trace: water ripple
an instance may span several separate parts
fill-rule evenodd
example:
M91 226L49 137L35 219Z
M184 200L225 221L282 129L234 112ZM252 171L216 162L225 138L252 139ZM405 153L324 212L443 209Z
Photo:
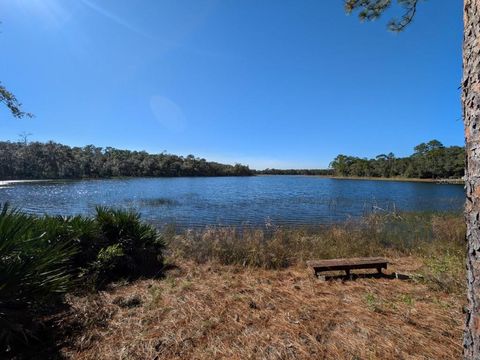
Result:
M402 182L390 182L357 180L347 181L312 177L277 176L248 177L148 179L64 181L10 184L0 187L0 202L7 202L30 213L71 215L76 214L93 214L97 205L138 210L147 221L160 226L173 222L180 227L202 227L210 225L258 226L268 224L293 226L327 224L377 211L403 210L408 211L458 211L462 210L465 194L461 185Z

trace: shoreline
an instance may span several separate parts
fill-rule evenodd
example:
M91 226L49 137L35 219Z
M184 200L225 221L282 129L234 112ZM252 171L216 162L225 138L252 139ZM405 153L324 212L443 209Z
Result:
M0 180L0 187L24 183L46 182L53 181L50 179L33 179L31 180Z
M384 181L411 182L436 183L437 184L451 184L462 185L465 183L464 179L441 179L419 178L391 177L392 178L380 177L357 177L326 175L313 175L301 174L297 175L277 174L255 174L254 176L295 176L314 177L339 180L361 180ZM61 179L34 179L12 180L0 180L0 187L5 186L26 183L46 182L55 181L66 181L71 180L75 181L82 180L101 180L124 179L131 179L146 178L150 179L165 178L186 178L190 176L170 177L146 177L140 176L138 177L121 177L99 178L89 178L73 179L69 178ZM211 177L239 177L237 176L208 176ZM193 178L199 178L198 176ZM206 178L202 176L201 178Z
M357 177L335 176L313 175L315 177L326 178L340 180L362 180L385 181L410 182L436 183L437 184L451 184L462 185L465 183L464 179L430 179L414 178L394 177L390 178L380 177Z

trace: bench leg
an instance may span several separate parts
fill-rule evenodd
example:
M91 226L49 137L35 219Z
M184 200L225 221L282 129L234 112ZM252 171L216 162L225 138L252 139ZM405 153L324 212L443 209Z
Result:
M382 274L382 267L377 267L378 274Z
M322 273L315 270L313 272L314 276L317 280L326 281L326 276L320 274Z
M350 278L351 274L350 275L350 270L348 269L344 270L346 271L346 277L349 278Z

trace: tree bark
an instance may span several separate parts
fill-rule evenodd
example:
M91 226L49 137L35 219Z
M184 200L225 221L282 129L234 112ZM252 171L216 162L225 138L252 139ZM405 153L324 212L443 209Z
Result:
M480 0L464 0L464 28L462 98L466 154L466 196L465 215L467 227L467 286L468 304L466 318L466 324L464 336L464 359L480 359Z

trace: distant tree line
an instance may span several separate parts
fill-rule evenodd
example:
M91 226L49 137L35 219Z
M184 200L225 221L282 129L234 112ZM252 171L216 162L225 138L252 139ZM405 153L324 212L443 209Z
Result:
M335 175L342 176L377 177L434 178L432 179L445 178L461 178L464 174L464 166L465 151L463 147L457 146L445 147L442 143L437 140L433 140L426 143L422 143L414 147L414 153L408 157L398 158L392 153L379 155L372 159L362 158L351 156L339 155L331 162L330 166L333 170Z
M212 162L190 155L186 157L163 153L159 154L150 154L144 151L137 151L121 150L110 147L103 148L90 145L83 147L72 147L50 141L46 143L24 141L20 142L0 141L0 179L52 179L85 178L134 177L167 177L190 176L244 176L253 174L249 167L240 164L228 165Z
M330 169L269 169L254 171L242 164L228 165L208 161L191 155L185 157L165 153L151 154L144 151L121 150L110 147L103 148L90 145L83 147L72 147L50 141L46 143L29 142L26 138L18 142L0 141L0 179L56 179L130 177L168 177L191 176L248 176L257 174L266 175L306 175L376 177L439 178L461 178L464 173L464 148L459 146L446 147L440 142L435 140L417 145L410 157L397 158L393 153L379 155L371 159L342 155L338 155L330 164Z
M259 170L255 171L255 174L264 175L319 175L324 176L333 175L334 171L331 169L272 169L268 168L264 170Z

